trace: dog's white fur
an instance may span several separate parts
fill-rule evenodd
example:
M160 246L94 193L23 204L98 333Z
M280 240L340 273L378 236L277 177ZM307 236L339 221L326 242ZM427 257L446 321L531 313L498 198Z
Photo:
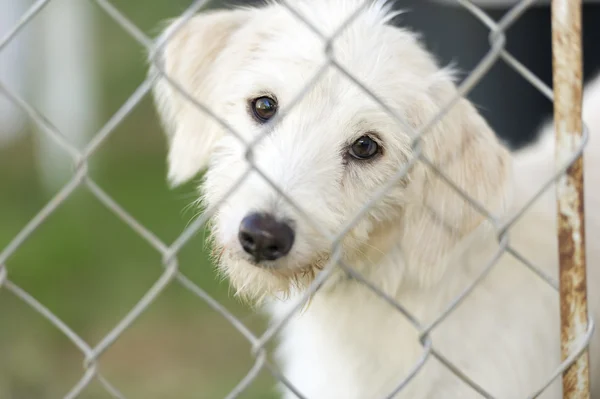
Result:
M254 148L253 157L261 171L319 225L318 229L253 171L233 193L228 194L248 168L244 145L221 124L199 110L163 78L155 86L156 103L169 137L169 178L174 185L188 181L209 165L202 189L207 207L218 206L213 225L215 247L223 270L239 294L252 299L263 299L274 320L282 318L331 256L331 243L325 237L337 234L369 200L414 154L409 130L340 71L330 68L285 116ZM433 322L449 303L472 282L500 247L491 224L426 165L418 161L401 181L368 211L341 242L341 259L410 311L423 326ZM325 61L323 40L292 13L274 2L262 7L200 13L175 32L172 26L164 31L171 36L161 60L169 76L250 143L264 129L248 113L248 101L265 94L275 95L284 112ZM285 376L306 398L343 399L378 398L388 394L405 377L423 353L416 329L396 310L361 284L337 270L301 313L294 316L284 328L278 352ZM558 293L506 252L490 273L460 305L431 332L435 349L485 390L498 398L524 398L542 385L560 363ZM469 101L462 99L423 137L422 152L455 184L498 217L506 219L516 212L554 172L554 147L551 127L547 127L537 144L510 155ZM440 69L412 32L386 25L394 15L385 1L375 1L341 32L331 48L337 62L414 129L424 125L457 93L448 70ZM547 192L510 230L510 245L549 274L557 278L557 249L554 190ZM284 258L261 267L252 265L236 240L241 218L253 211L269 212L293 223L296 237L292 251ZM397 398L467 398L479 396L437 360L430 356L424 367ZM326 35L333 34L363 1L353 0L298 0L291 2L295 10ZM596 266L600 253L593 240L600 234L597 207L600 203L600 188L595 174L599 170L600 142L592 135L586 152L588 265ZM347 145L368 132L376 132L384 146L383 156L364 164L347 159L343 152ZM587 88L583 116L591 129L600 128L600 79ZM598 267L589 267L590 303L594 312L598 309ZM541 397L559 398L560 378ZM591 352L594 377L598 360L595 342ZM286 398L296 397L284 389Z

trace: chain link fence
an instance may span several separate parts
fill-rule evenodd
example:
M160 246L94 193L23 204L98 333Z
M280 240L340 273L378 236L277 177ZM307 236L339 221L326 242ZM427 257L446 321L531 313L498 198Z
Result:
M75 167L73 177L14 238L0 253L0 290L9 292L28 305L62 332L83 355L85 359L81 378L64 397L77 398L92 381L96 380L103 386L110 397L125 398L124 394L99 372L99 363L103 355L170 284L178 284L204 301L244 336L252 346L255 363L238 385L232 388L227 398L236 398L247 389L264 368L302 399L302 394L286 380L269 360L266 347L302 304L298 305L290 314L271 326L261 335L255 334L238 318L179 270L178 253L206 223L216 209L209 209L193 221L175 241L168 243L159 239L155 233L144 226L97 184L89 173L88 162L121 122L150 91L159 74L177 91L228 129L227 123L203 104L199 103L175 82L165 75L157 56L170 37L161 37L157 42L151 39L108 0L91 0L151 54L156 73L149 76L97 133L85 148L79 149L67 140L49 119L0 81L0 92L27 113L31 120L60 146L73 160ZM334 243L331 260L303 295L305 299L315 293L336 267L341 268L352 277L361 282L405 316L418 330L423 349L422 357L412 370L388 397L392 397L403 389L419 372L428 358L434 357L483 397L492 398L491 394L472 380L440 353L430 337L431 330L447 317L492 269L502 254L507 253L522 261L523 267L529 268L558 292L559 284L516 251L510 244L508 234L511 227L534 201L568 173L573 172L569 167L579 160L587 139L585 129L580 145L566 150L566 160L552 180L541 184L538 193L524 209L507 222L501 223L498 218L462 191L422 153L419 145L422 135L450 109L460 97L466 96L496 62L505 62L550 100L554 102L553 91L508 52L505 47L505 33L535 1L521 0L497 22L489 17L483 9L466 0L456 1L489 28L489 50L470 74L459 86L457 96L443 108L439 115L417 132L396 115L391 115L412 134L415 156L397 172L394 178L382 187L346 227L340 235L331 238ZM482 270L481 275L430 324L422 325L404 307L368 281L340 259L339 244L342 238L373 204L407 173L408 168L419 161L429 167L479 212L491 222L496 229L500 246L498 251ZM123 319L95 345L88 343L44 305L10 279L10 260L23 244L79 187L84 187L119 219L124 222L161 256L164 269L160 277ZM330 51L336 37L370 3L366 0L331 38L321 35L328 61L285 111L289 111L310 88L310 84L320 77L327 68L333 68L343 74L389 112L383 103L334 59ZM564 357L561 365L531 397L535 397L570 368L579 367L587 373L587 363L581 361L581 354L586 352L593 329L593 321L589 320L584 337L564 336L576 345ZM1 52L52 0L37 0L17 23L0 41ZM207 1L197 0L185 11L179 23L179 27L206 5ZM281 1L282 5L319 34L319 26L313 26L286 1ZM311 219L307 212L276 186L272 187L305 217ZM555 86L566 90L574 85L581 87L581 82L563 82L555 80ZM567 105L560 109L571 119L579 118ZM566 397L587 397L585 391L566 393ZM251 143L247 143L248 155L262 137ZM268 181L265 174L254 165L252 169ZM284 116L284 112L272 122L279 123ZM577 2L562 1L574 7L578 7ZM585 303L576 308L585 312ZM590 389L587 383L582 385L582 390ZM579 265L579 274L586 265ZM578 67L563 64L563 68Z

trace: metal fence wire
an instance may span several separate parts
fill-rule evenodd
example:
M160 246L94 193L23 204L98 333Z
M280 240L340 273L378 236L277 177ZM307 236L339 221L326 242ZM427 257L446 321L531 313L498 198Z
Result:
M414 134L413 147L415 155L409 164L422 162L429 166L496 227L500 249L482 270L482 274L429 325L420 325L401 304L388 296L340 260L337 243L333 247L331 261L317 277L305 294L306 299L329 277L335 267L340 267L406 316L418 330L423 349L423 355L412 371L388 397L393 397L416 375L429 357L435 357L457 376L485 398L493 397L437 351L429 333L440 322L448 316L493 267L502 254L507 252L518 259L556 290L562 301L572 300L573 314L562 314L563 362L530 397L536 397L557 378L563 376L564 398L589 397L588 344L594 328L593 320L588 321L585 294L575 299L555 281L518 253L509 243L508 233L512 225L541 194L558 183L559 209L576 209L576 203L566 201L565 190L582 187L581 156L587 140L587 132L581 125L581 2L574 0L552 0L553 20L554 92L508 52L505 48L505 33L535 1L521 0L498 21L493 20L484 10L466 0L456 1L489 28L489 50L459 87L457 96L443 108L439 115ZM84 354L83 375L64 398L75 398L96 378L113 398L125 398L123 394L99 373L98 366L101 356L136 320L170 284L179 284L199 297L220 314L251 343L256 362L244 378L230 392L227 398L236 398L251 384L264 367L299 397L303 397L277 370L267 358L266 346L300 306L259 335L253 333L224 307L178 270L178 252L205 223L216 209L209 209L197 219L172 243L165 243L135 219L92 179L88 172L88 161L122 121L150 91L159 74L173 87L203 111L225 126L225 122L185 92L184 88L165 75L157 56L170 37L161 37L157 42L146 35L108 0L89 0L95 3L133 38L147 49L157 72L148 77L98 132L83 150L79 150L62 135L47 118L0 82L0 90L7 98L26 112L34 123L57 142L72 158L76 166L72 178L17 235L0 253L0 288L19 298L60 330ZM420 152L419 142L423 134L452 107L459 97L467 95L496 62L505 62L555 104L555 123L568 129L557 129L557 136L570 134L580 138L572 148L560 148L558 171L552 179L542 184L535 198L511 220L502 224L489 212L457 187ZM164 272L127 315L96 345L88 344L48 309L27 292L11 281L9 259L38 227L80 186L84 186L118 218L124 222L162 256ZM51 0L37 0L0 41L0 52L20 33ZM329 51L336 38L336 33L331 37L322 36L328 68L334 68L346 76L372 98L377 98L333 58ZM561 278L569 278L574 273L585 280L585 259L576 259L560 253ZM348 231L373 203L383 196L387 190L407 173L408 166L404 165L347 226L344 232ZM208 2L197 0L184 12L178 26L185 23ZM302 207L277 188L273 187L305 217L309 217ZM559 227L568 233L578 225L571 220L560 220ZM287 1L281 1L282 5L305 23L311 25ZM365 0L364 6L358 9L336 32L341 32L370 2ZM560 235L560 246L577 244L582 251L583 243L564 242L574 235ZM296 102L308 91L314 78L297 97ZM335 243L341 242L342 234L331 239ZM252 170L267 178L255 165ZM248 143L248 155L256 143ZM584 336L577 336L576 331L586 331ZM310 26L314 32L319 32L319 26Z

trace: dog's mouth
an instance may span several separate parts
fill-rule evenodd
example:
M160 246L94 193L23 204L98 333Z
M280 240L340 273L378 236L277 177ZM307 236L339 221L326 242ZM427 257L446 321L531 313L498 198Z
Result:
M235 260L239 263L245 263L249 267L282 276L291 277L298 275L304 276L313 273L317 273L323 269L327 264L330 258L328 254L323 253L313 257L309 262L296 262L290 257L286 257L274 260L266 259L250 255L242 251L234 250L223 249L224 253L228 253L228 258ZM220 261L226 261L223 256Z
M282 268L281 261L274 261L263 259L257 256L247 256L242 254L240 256L243 260L249 264L254 267L263 269L269 271L275 271Z
M214 260L219 270L230 282L232 286L236 291L236 295L248 299L252 302L259 302L263 299L269 297L281 298L286 297L293 292L304 291L328 263L330 256L324 253L314 257L308 262L295 262L287 256L274 261L266 260L258 260L241 250L227 247L219 247L213 249Z

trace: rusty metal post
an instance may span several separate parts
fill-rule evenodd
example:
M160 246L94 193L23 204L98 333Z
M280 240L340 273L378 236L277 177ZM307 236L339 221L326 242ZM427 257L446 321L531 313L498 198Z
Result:
M583 164L583 155L569 167L566 174L557 181L560 301L561 335L561 353L563 361L574 352L577 346L586 334L588 321L585 244ZM554 105L554 115L556 142L556 161L559 167L564 164L580 146L582 141L582 81L581 0L552 0L552 38ZM589 355L587 349L563 374L563 390L565 399L581 399L590 397L589 367Z

